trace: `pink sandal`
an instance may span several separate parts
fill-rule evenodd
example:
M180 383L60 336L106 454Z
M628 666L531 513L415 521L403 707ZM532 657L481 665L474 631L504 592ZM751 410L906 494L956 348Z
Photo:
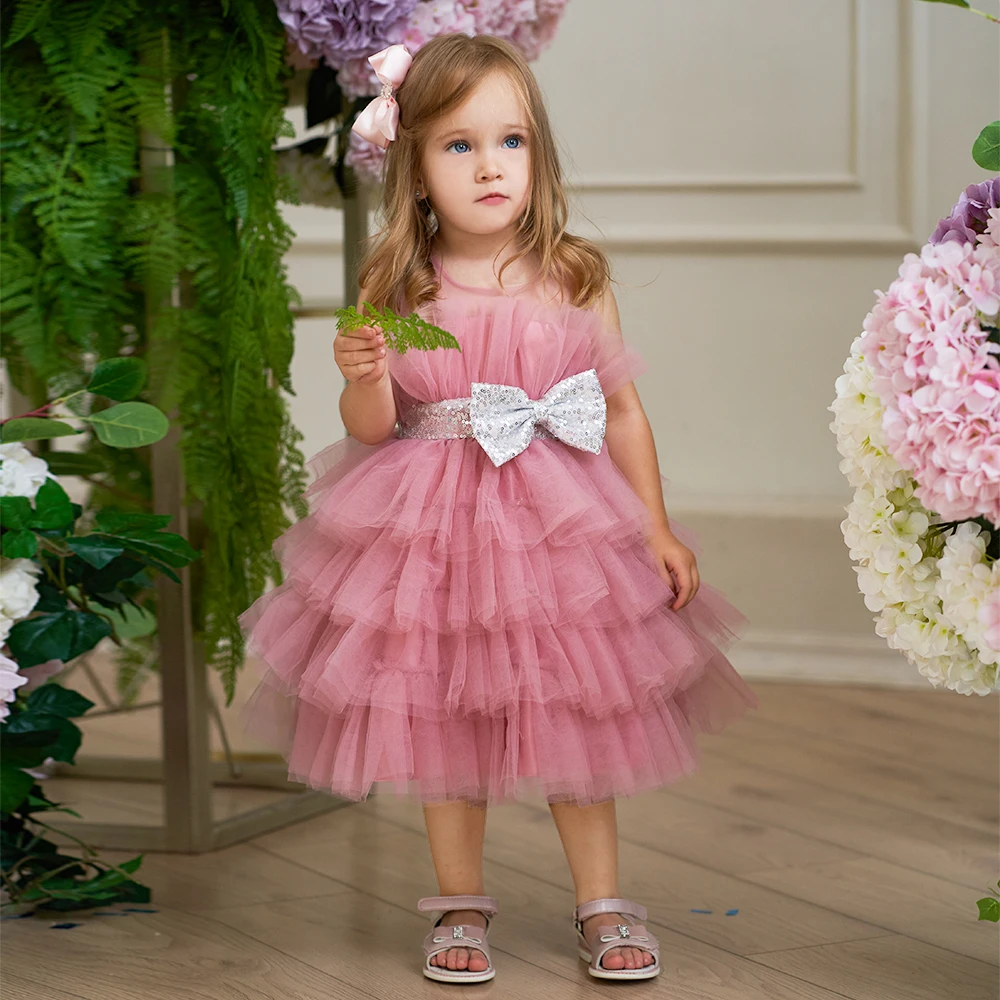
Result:
M642 920L646 919L647 911L642 905L629 900L618 898L601 898L586 902L575 907L573 917L574 925L578 935L578 951L580 958L589 963L588 972L592 977L610 979L650 979L660 974L659 947L657 939L640 923L625 924L621 923L598 925L591 941L587 940L583 932L583 921L596 914L613 912ZM618 947L634 947L651 953L655 959L650 965L633 969L624 968L616 970L604 968L601 964L602 957L610 950Z
M442 914L425 937L423 946L424 956L423 975L428 978L444 982L462 982L477 983L489 980L495 976L487 936L492 916L498 911L498 900L494 897L483 895L451 895L424 897L418 900L417 907L419 911L438 911ZM482 971L454 970L431 964L430 960L434 955L456 947L463 947L482 952L488 963L487 969ZM471 909L480 910L486 918L486 928L469 924L439 927L445 911Z

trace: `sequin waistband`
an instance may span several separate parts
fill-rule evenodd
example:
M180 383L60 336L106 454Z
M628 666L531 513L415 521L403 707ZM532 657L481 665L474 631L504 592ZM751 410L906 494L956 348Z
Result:
M415 404L408 408L400 423L399 438L435 439L452 439L469 438L474 437L470 417L471 396ZM554 439L556 437L539 423L534 426L534 437Z

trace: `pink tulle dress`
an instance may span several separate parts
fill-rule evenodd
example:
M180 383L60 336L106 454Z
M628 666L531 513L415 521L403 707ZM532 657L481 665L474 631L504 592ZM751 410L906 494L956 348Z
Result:
M463 799L482 806L540 795L548 801L594 803L664 786L698 769L697 731L717 732L758 704L756 696L723 654L746 625L745 617L704 580L695 598L678 612L671 609L676 593L659 574L643 533L650 513L612 459L605 440L596 454L551 436L536 436L514 457L497 466L476 437L429 437L424 403L469 398L473 382L519 386L535 401L563 379L593 368L607 397L646 368L637 353L594 312L552 301L550 291L531 283L499 290L457 284L435 260L441 286L439 297L416 311L455 336L462 348L387 354L400 421L393 436L373 447L346 436L310 459L309 516L293 524L274 544L285 580L258 599L239 619L259 680L241 715L248 734L282 752L292 779L355 801L383 791L431 802ZM671 517L672 531L697 554L697 540Z

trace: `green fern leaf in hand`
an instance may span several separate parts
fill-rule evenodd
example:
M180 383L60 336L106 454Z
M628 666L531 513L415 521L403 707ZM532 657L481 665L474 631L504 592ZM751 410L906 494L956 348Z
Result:
M378 326L385 336L386 346L400 354L404 354L409 349L430 350L442 347L461 350L459 343L452 334L422 319L414 312L405 318L388 308L382 310L376 309L369 301L362 304L365 312L361 313L353 306L338 309L335 314L339 331L347 333L352 332L367 326Z

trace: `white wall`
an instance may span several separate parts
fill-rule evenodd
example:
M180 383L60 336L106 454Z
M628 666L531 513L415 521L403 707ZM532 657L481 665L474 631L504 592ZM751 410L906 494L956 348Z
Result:
M558 37L535 65L572 180L577 230L599 238L613 256L624 332L651 364L637 385L655 432L663 472L672 482L668 509L837 516L850 497L829 426L835 381L877 289L888 286L905 251L916 250L967 184L985 178L968 153L980 127L997 116L1000 28L965 10L913 0L802 0L798 3L658 0L570 0ZM292 409L309 455L343 433L336 407L341 381L332 360L333 321L313 318L298 322ZM335 306L341 294L340 212L290 205L285 213L300 237L288 259L292 278L310 306ZM979 5L995 13L996 0L980 0Z

